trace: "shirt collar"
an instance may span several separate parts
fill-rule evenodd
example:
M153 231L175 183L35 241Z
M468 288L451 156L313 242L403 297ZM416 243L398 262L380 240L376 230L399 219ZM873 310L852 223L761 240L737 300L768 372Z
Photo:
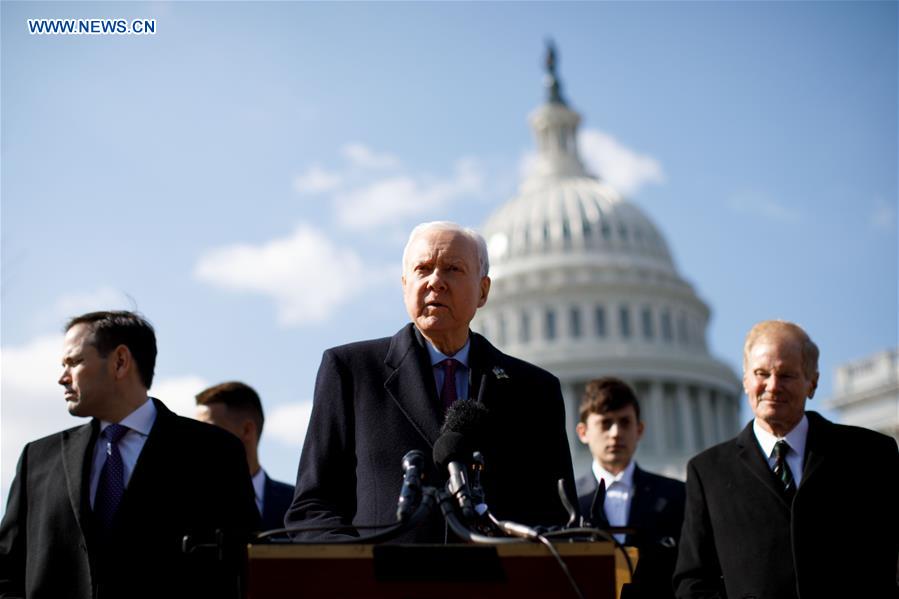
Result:
M152 400L149 397L144 403L121 420L119 424L125 426L129 429L138 433L144 436L148 436L156 419L157 414L157 410ZM112 423L105 421L101 421L101 432Z
M597 460L593 460L593 473L597 480L604 480L607 490L613 483L617 483L627 488L632 488L633 484L633 478L635 467L635 461L631 459L626 468L616 475L609 472L602 467Z
M808 421L807 417L804 413L799 423L784 437L790 447L791 451L795 451L799 456L803 456L804 454L808 431ZM774 447L779 438L767 431L759 424L757 418L753 422L753 431L758 442L767 458L771 458Z
M452 356L448 356L437 350L428 340L426 343L432 367L435 366L439 363L449 358L453 358L461 363L467 368L469 364L470 336L469 336L464 346Z
M252 478L252 483L257 501L263 500L266 474L264 470L260 467L256 474Z

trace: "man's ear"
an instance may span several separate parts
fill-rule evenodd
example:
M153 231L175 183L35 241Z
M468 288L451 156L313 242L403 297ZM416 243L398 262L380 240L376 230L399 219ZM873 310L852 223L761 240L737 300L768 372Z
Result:
M477 304L479 308L486 304L486 303L491 285L491 280L489 276L483 276L480 281L480 294L478 304Z
M810 390L808 394L808 400L813 398L818 385L819 373L816 372L813 378L810 383Z
M111 353L108 359L114 374L115 380L123 380L133 370L134 366L133 356L127 346L120 344Z
M249 441L253 440L258 443L259 437L255 422L249 418L245 418L242 422L240 427L241 435L241 439Z
M586 437L586 433L587 427L585 423L579 422L576 426L576 433L581 443L587 445L588 441Z

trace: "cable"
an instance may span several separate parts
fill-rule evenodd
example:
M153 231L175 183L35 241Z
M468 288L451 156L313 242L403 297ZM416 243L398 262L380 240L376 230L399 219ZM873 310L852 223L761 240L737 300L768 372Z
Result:
M626 548L612 535L602 529L590 528L573 528L544 533L544 536L550 538L561 538L576 537L580 535L587 535L593 537L598 537L604 540L612 543L616 550L620 551L623 556L628 569L629 575L633 580L634 571L634 567Z
M583 595L573 576L559 553L549 540L536 529L528 526L508 521L499 521L488 509L485 513L493 525L507 534L513 535L524 540L539 542L545 545L558 563L564 575L567 579L578 599L584 599Z
M570 571L561 556L553 545L552 542L543 535L537 535L536 539L545 545L553 556L557 561L564 575L565 575L578 599L585 599L580 589Z

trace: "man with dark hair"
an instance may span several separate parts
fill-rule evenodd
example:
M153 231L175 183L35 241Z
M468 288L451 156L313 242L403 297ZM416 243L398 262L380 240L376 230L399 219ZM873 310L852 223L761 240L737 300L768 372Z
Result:
M767 320L752 326L743 347L743 385L755 418L734 438L701 452L688 463L686 514L674 582L679 598L774 597L781 599L830 598L897 598L897 563L899 556L899 454L895 439L870 430L833 423L805 407L817 390L819 349L800 326L783 320Z
M412 321L392 337L358 342L325 351L316 381L312 414L301 457L295 498L286 518L287 524L319 526L328 530L304 537L356 535L353 524L389 524L396 521L397 501L402 479L401 461L405 453L416 448L430 457L448 407L454 402L481 398L488 412L484 426L492 433L480 441L487 468L482 479L487 501L496 517L531 524L560 524L568 519L556 492L559 478L573 487L573 474L565 427L564 406L558 379L542 369L502 353L468 327L478 308L486 303L490 286L486 242L477 232L446 221L419 224L411 233L403 254L402 284L405 306ZM442 542L445 538L444 522L436 516L401 540L421 542ZM424 473L429 484L439 485L448 478L428 461Z
M293 498L294 486L271 479L260 465L258 457L258 446L264 424L264 414L259 396L253 388L241 382L225 382L206 389L196 395L196 416L198 420L218 426L232 433L240 439L244 447L255 494L256 506L261 515L261 531L270 530L283 527L284 516Z
M605 377L588 382L582 401L576 432L580 441L589 447L593 457L592 472L577 479L578 496L582 515L598 527L625 527L633 529L633 534L615 536L620 542L637 547L641 553L633 583L626 588L626 597L664 598L673 596L671 580L683 518L685 490L682 482L645 471L638 467L633 457L644 429L637 397L629 385L617 378Z
M31 599L113 597L237 597L240 590L241 557L250 532L257 520L245 457L238 441L220 429L175 415L160 401L147 396L157 358L154 328L142 317L132 312L96 312L73 318L66 326L60 383L70 414L90 418L92 422L28 443L22 452L0 529L0 596L26 596ZM197 545L211 543L212 550Z

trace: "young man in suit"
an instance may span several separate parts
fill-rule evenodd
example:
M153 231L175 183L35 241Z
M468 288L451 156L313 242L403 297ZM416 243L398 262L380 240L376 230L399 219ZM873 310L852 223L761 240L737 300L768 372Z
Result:
M255 495L256 506L261 516L261 531L283 528L285 514L293 498L294 489L292 485L271 479L260 465L258 457L258 446L264 424L264 415L260 399L255 390L242 382L225 382L206 389L196 395L196 416L198 420L221 427L238 437L244 446Z
M686 514L674 582L679 598L745 597L797 599L840 597L897 598L897 562L899 551L899 452L894 439L869 430L834 424L804 407L814 395L818 380L818 348L803 329L794 323L775 320L760 322L751 329L744 344L743 385L755 417L737 437L700 453L688 463Z
M74 416L91 417L91 422L27 444L22 453L0 529L0 596L26 596L32 599L75 598L238 597L243 550L251 530L257 526L245 456L238 440L220 429L175 415L160 401L148 397L156 359L156 335L147 320L132 312L94 312L71 319L66 327L60 380L69 412Z
M674 597L670 582L674 566L684 511L684 483L640 469L633 458L645 426L640 417L640 406L634 391L622 380L610 376L588 382L580 407L579 422L576 429L579 440L588 446L593 457L592 471L576 480L581 515L600 528L623 527L634 529L634 533L615 535L619 542L638 547L640 556L633 583L626 588L623 596L654 598Z
M568 519L556 492L559 478L573 488L572 466L565 430L564 406L558 379L546 371L501 353L481 336L468 330L477 309L486 303L490 287L486 243L478 233L449 222L424 223L413 229L403 255L402 286L406 309L412 321L392 337L361 342L326 350L317 377L311 418L300 461L295 498L286 518L287 525L324 527L328 530L300 535L305 538L329 538L356 534L353 524L390 524L396 521L397 500L402 480L401 462L405 453L416 448L430 457L449 403L481 398L488 411L485 426L490 432L480 446L487 465L482 479L487 501L496 517L531 524L561 524ZM404 541L441 542L447 537L441 517L437 516L404 537ZM441 485L448 473L438 472L429 459L424 472L429 484Z

